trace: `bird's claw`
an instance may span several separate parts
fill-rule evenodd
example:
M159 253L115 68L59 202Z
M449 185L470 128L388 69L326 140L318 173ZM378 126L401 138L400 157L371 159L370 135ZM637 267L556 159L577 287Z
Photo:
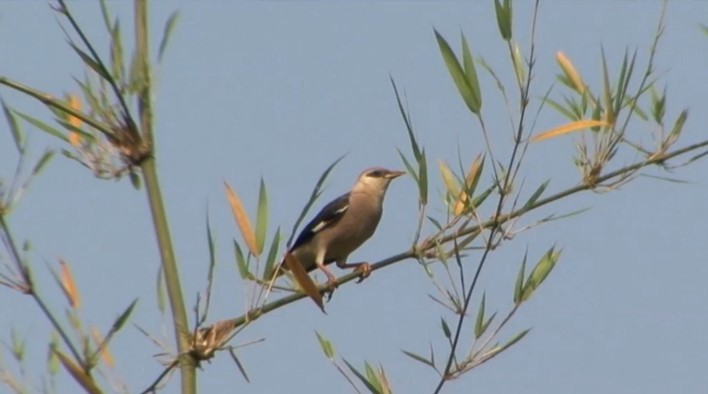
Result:
M371 265L370 264L365 262L358 266L355 271L358 271L360 274L359 278L356 283L360 283L365 279L369 277L372 271Z
M327 280L325 289L323 293L323 294L327 296L327 301L331 300L331 298L334 292L338 287L338 285L337 281L335 277L332 277Z

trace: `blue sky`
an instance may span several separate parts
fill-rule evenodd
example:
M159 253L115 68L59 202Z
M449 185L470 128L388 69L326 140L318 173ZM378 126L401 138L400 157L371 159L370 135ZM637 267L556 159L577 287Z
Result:
M271 228L290 229L319 174L337 157L348 154L332 175L319 206L348 189L361 169L375 165L403 168L395 149L408 150L408 142L389 81L390 74L404 91L419 139L433 165L440 158L456 164L458 148L465 166L485 147L478 127L460 99L438 52L432 29L436 28L458 49L460 31L464 31L476 56L485 57L513 92L513 76L503 41L499 38L492 2L229 2L195 0L152 3L152 37L156 48L165 19L176 9L181 16L163 65L156 71L156 123L158 164L188 305L204 287L208 260L205 225L207 211L217 240L218 263L210 322L243 314L247 290L237 275L230 239L239 237L224 197L222 181L230 182L253 214L261 176L269 187ZM446 392L615 393L704 393L708 391L705 301L708 297L704 218L708 216L706 162L699 161L672 174L690 183L675 184L642 177L612 193L577 195L522 219L521 225L550 214L590 208L586 213L524 232L493 253L481 279L490 309L505 311L511 306L513 282L525 250L538 257L554 244L563 248L562 260L544 285L502 333L507 337L529 326L533 331L512 350L447 386ZM438 383L436 374L401 354L400 349L425 352L431 342L442 360L446 348L439 317L454 318L427 297L434 289L417 263L410 260L374 273L366 282L339 288L324 315L309 302L299 302L261 319L234 340L234 344L267 339L238 352L253 382L245 383L226 354L221 354L199 374L201 392L347 392L352 390L322 354L313 331L331 339L339 354L359 367L365 361L383 365L396 393L428 393ZM46 295L59 312L65 301L44 270L60 257L70 262L84 301L82 313L87 322L105 329L133 298L141 299L131 321L158 336L163 329L171 339L172 331L156 312L155 285L159 261L144 193L134 191L128 182L99 181L77 163L58 157L36 182L10 218L18 238L32 240L31 259ZM661 7L661 2L542 1L538 24L534 103L554 83L556 51L563 50L592 86L600 87L600 49L604 46L611 72L616 77L624 50L639 50L638 63L645 63ZM44 2L5 1L0 4L0 74L58 95L77 91L71 76L82 76L81 61L69 50L53 13ZM691 110L680 147L705 139L708 39L698 26L708 23L708 4L696 1L670 3L656 66L668 91L667 118L673 120L684 107ZM417 205L415 182L405 177L391 184L378 232L351 259L376 261L407 249L413 239ZM43 374L49 325L29 298L0 289L0 338L8 342L12 327L26 335L32 375ZM549 178L549 193L560 191L579 182L572 158L576 136L569 136L531 146L523 173L527 193ZM112 342L119 375L133 392L143 389L161 370L151 355L161 351L132 326ZM481 72L485 116L499 157L506 157L512 145L507 113L489 76ZM72 1L78 19L100 48L106 48L99 7L91 1ZM527 54L532 2L515 3L515 35ZM15 162L8 132L0 135L0 176L9 180ZM2 87L1 96L16 109L48 118L41 106ZM26 126L35 156L46 147L63 148L58 142ZM540 132L565 122L561 116L546 107L534 129ZM429 214L443 217L439 176L435 170ZM109 2L129 32L130 2ZM649 143L651 124L636 122L629 129ZM74 383L62 375L58 392L74 392ZM623 154L615 166L639 159L632 154ZM174 379L164 392L178 392ZM651 168L647 174L667 175Z

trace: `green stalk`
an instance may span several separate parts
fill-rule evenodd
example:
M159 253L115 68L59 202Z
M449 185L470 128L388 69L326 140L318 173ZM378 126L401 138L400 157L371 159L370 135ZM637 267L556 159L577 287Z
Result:
M148 198L159 248L168 296L172 312L174 329L179 353L181 373L181 385L183 394L196 394L196 363L189 354L190 333L178 270L172 244L154 159L155 146L152 127L151 82L148 41L147 4L148 0L135 0L136 46L136 56L140 64L143 85L140 90L138 97L138 106L141 135L147 145L151 147L153 154L140 164Z

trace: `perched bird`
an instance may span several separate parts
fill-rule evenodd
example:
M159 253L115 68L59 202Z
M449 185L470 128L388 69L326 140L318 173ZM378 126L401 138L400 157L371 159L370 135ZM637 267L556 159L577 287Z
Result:
M349 255L373 235L382 216L384 196L391 181L406 173L402 171L394 171L379 167L364 170L359 176L351 191L328 203L304 228L288 252L294 256L308 273L319 268L326 274L330 288L334 286L336 278L325 265L335 262L339 268L356 268L362 270L362 277L368 276L370 268L368 263L346 264ZM287 268L284 263L278 273Z

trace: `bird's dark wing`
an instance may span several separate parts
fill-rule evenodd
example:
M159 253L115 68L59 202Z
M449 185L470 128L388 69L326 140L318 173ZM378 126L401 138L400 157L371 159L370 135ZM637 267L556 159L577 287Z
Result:
M290 249L291 251L296 249L303 244L309 241L317 233L339 221L349 207L349 203L350 193L346 193L326 205L303 229Z

